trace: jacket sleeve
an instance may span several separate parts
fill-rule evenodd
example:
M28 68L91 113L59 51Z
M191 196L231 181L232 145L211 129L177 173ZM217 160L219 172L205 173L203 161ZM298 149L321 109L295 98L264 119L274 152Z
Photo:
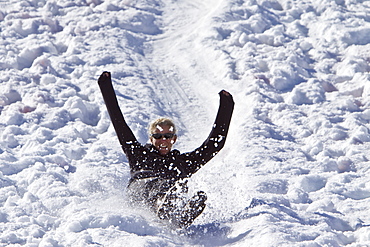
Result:
M136 138L127 124L119 107L115 92L114 91L112 83L111 78L110 72L103 72L101 76L99 77L98 82L101 91L109 114L119 141L123 148L133 142L137 142Z
M216 118L212 128L211 132L208 137L200 147L193 151L185 154L186 158L187 167L186 168L189 175L193 174L216 155L223 147L225 143L234 107L234 103L232 95L227 92L223 90L219 93L220 99L220 103Z

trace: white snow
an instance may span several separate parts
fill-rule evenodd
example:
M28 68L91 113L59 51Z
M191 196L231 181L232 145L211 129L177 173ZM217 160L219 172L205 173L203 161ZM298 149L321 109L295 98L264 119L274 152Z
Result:
M370 246L370 35L370 1L349 0L110 0L9 0L0 2L0 246L306 246ZM127 160L120 147L96 81L102 71L110 71L121 108L128 123L141 143L148 142L147 127L154 118L165 116L174 119L179 128L178 141L174 147L183 152L193 150L203 142L211 130L218 106L218 92L224 88L232 94L236 104L225 147L217 156L189 180L190 191L204 190L208 196L208 204L204 212L187 231L181 233L173 231L154 217L141 210L126 205L125 190L130 174Z

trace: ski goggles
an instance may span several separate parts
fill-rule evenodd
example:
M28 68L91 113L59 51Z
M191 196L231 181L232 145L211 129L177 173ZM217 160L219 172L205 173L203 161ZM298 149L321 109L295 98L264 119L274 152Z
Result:
M163 134L159 133L155 133L150 135L152 136L152 137L156 139L163 139L163 138L167 139L171 139L175 136L177 135L173 133L167 133Z

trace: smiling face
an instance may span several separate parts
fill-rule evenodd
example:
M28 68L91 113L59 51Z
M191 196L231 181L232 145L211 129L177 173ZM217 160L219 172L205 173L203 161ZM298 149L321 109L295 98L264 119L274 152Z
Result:
M152 133L153 134L162 134L162 136L158 139L157 139L152 136L150 136L150 140L151 142L161 155L164 156L168 154L171 150L173 145L176 141L177 137L178 136L174 135L170 138L167 138L163 135L168 133L173 134L175 134L172 126L164 125L157 125L155 129Z

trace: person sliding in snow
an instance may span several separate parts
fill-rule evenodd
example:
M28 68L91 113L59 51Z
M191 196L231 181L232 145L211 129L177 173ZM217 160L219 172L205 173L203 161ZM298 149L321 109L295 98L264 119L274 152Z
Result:
M185 228L191 225L195 218L201 214L205 207L205 202L207 198L205 192L199 191L189 199L187 199L187 179L216 155L224 146L234 106L233 96L223 89L219 94L220 98L220 103L216 119L211 132L209 136L200 147L191 152L185 153L181 153L177 150L172 150L173 145L177 139L176 128L174 123L170 119L164 118L158 119L151 124L149 130L150 143L145 145L140 144L125 121L121 111L112 85L110 72L103 72L99 78L98 83L118 138L123 150L129 161L131 176L129 183L127 192L131 202L147 206L158 215L160 219L166 220L177 227Z

